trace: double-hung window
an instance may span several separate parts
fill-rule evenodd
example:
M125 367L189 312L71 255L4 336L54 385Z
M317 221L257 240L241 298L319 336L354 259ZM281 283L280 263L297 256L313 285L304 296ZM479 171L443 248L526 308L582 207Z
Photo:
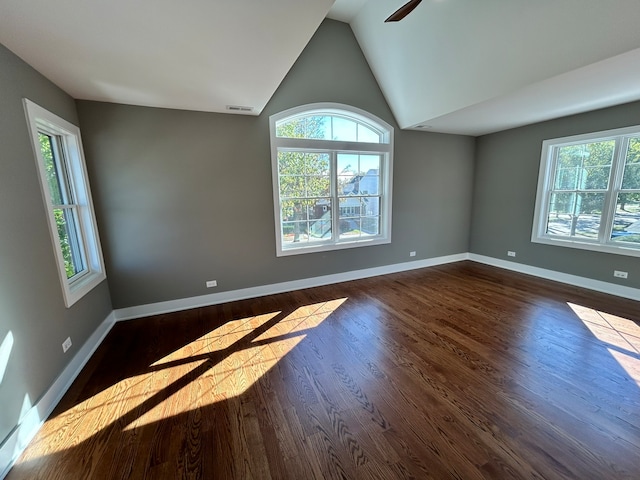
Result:
M393 128L385 122L365 111L341 104L311 104L285 111L270 117L272 156L272 168L277 252L278 256L389 243L391 239L391 204L393 141Z
M532 238L534 242L635 256L640 256L640 126L543 141L542 154Z
M48 221L65 303L68 308L105 279L104 267L90 193L79 128L30 101L25 98L24 103L36 160L43 197L48 216Z

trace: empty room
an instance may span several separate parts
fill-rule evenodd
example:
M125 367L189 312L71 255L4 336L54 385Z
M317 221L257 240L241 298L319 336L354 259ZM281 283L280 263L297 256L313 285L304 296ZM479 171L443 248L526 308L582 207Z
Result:
M421 0L231 0L155 1L6 0L0 3L0 223L0 479L25 479L637 479L640 475L640 33L638 0Z

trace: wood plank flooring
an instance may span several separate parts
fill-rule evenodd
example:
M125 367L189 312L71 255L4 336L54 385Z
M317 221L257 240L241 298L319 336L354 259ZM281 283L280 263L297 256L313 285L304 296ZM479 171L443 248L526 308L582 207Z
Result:
M105 340L6 479L403 479L640 479L640 303L467 262L448 265L118 323Z

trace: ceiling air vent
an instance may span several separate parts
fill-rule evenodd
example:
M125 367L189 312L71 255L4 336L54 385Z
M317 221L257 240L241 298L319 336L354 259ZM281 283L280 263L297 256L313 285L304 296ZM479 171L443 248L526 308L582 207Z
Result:
M253 111L253 107L243 106L232 105L228 105L227 104L226 109L230 111L241 112L251 112Z

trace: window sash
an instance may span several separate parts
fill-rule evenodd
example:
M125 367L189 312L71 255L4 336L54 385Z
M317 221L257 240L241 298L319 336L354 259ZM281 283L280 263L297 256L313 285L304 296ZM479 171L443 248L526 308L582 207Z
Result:
M285 224L295 223L295 220L285 220L281 213L286 210L284 204L297 201L304 203L316 202L314 206L318 206L318 201L327 200L332 207L330 216L331 234L329 238L306 243L317 245L328 245L350 243L361 240L341 234L340 221L349 218L356 218L352 216L346 217L341 214L340 201L344 199L356 198L360 199L369 198L378 198L378 215L358 215L358 218L378 218L378 232L374 235L367 236L365 240L373 240L383 237L383 232L380 225L380 218L384 215L379 211L383 208L385 171L387 159L384 153L377 152L380 156L380 165L378 175L378 184L379 193L371 194L343 195L338 190L338 176L337 161L338 155L345 153L344 151L329 150L299 149L294 150L283 148L277 148L278 158L282 152L294 152L329 155L330 161L329 171L330 183L330 196L316 196L282 197L282 187L280 181L282 177L289 177L293 175L282 175L280 164L278 160L278 182L280 221L280 233L284 238ZM289 245L283 241L282 246L283 250L302 248L297 245ZM317 221L322 221L322 219L311 219L307 216L306 220L297 220L298 223ZM348 151L352 156L364 153L370 154L371 152ZM297 175L301 178L306 175Z
M631 128L545 141L543 145L532 237L533 242L575 247L636 256L640 256L640 242L628 242L623 245L620 239L613 235L616 218L620 216L617 208L621 194L640 194L640 189L623 189L622 187L631 140L640 137L640 126ZM557 188L557 177L560 167L559 152L563 147L585 145L610 140L615 141L609 176L608 188L571 188L567 189ZM561 195L573 196L602 195L602 208L599 214L591 212L592 217L597 217L599 224L597 235L593 238L575 235L573 224L569 235L555 233L549 229L551 216L559 214L552 203ZM582 213L578 212L578 220Z
M71 284L78 281L88 272L87 265L87 253L84 238L82 217L80 213L82 206L74 201L76 197L73 180L68 163L69 158L63 136L52 132L45 128L38 128L42 158L47 175L51 202L50 206L51 212L56 221L60 248L64 263L67 278ZM42 142L43 138L47 140L48 150Z
M53 205L52 212L56 220L56 224L58 228L58 236L60 243L61 253L64 261L66 274L68 279L71 283L76 282L84 275L88 273L86 245L82 231L82 223L80 213L80 207L77 205ZM56 215L57 210L61 212L64 220L60 221Z

